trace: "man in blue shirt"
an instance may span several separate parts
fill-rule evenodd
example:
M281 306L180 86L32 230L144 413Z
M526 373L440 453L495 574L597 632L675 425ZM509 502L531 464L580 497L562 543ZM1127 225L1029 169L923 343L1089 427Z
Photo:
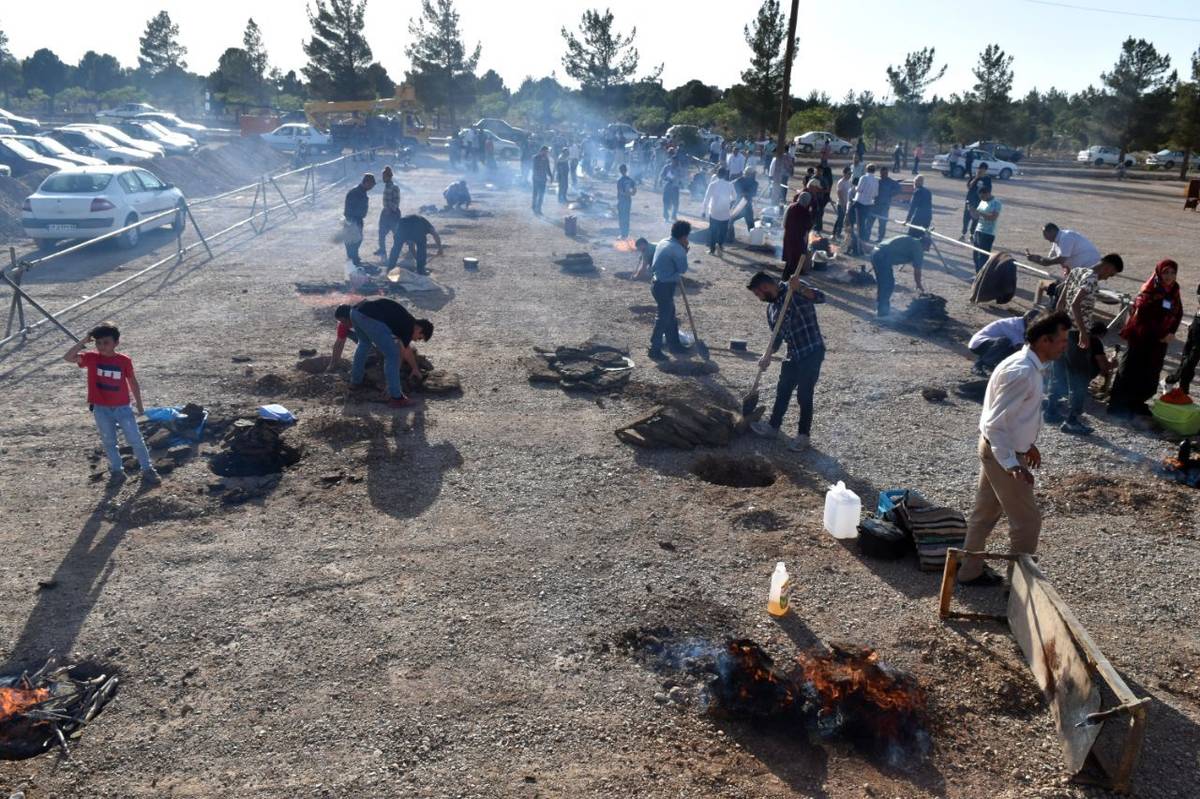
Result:
M672 225L670 237L659 242L656 246L650 269L652 274L652 292L657 308L657 315L647 356L655 360L663 360L667 358L662 348L664 341L673 353L685 350L679 338L674 299L677 283L682 280L688 268L687 256L691 226L687 221L679 220Z
M890 300L895 287L894 266L911 262L913 266L914 282L918 292L924 293L921 271L924 253L930 245L930 238L917 239L907 235L899 235L879 244L871 255L871 263L876 276L877 290L877 315L882 318L891 314Z
M619 168L620 175L616 185L618 220L621 239L628 239L630 232L630 216L633 196L636 192L636 183L628 174L628 166L622 163Z
M802 451L808 447L812 421L815 388L825 354L825 346L816 315L815 304L825 302L825 295L794 274L786 285L761 271L751 278L747 287L760 300L768 303L767 322L773 330L781 312L784 316L779 335L759 361L759 369L766 370L774 353L786 340L788 356L781 368L774 405L769 421L752 423L754 433L767 437L777 437L791 396L795 392L800 411L797 436L788 447L793 451ZM785 310L784 304L789 286L792 290L791 301Z
M921 238L925 235L925 231L918 228L928 228L932 222L932 195L929 189L925 188L925 181L923 176L919 175L914 179L914 189L906 217L906 221L910 226L908 231L910 236Z

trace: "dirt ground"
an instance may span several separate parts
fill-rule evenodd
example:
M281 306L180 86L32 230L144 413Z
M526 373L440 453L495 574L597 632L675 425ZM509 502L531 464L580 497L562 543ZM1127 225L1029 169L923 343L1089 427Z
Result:
M949 299L951 324L920 336L875 323L873 288L840 283L841 265L813 276L829 297L818 312L829 350L818 388L812 451L801 454L745 435L723 450L635 451L612 434L664 397L740 397L767 336L763 307L743 286L772 257L731 246L722 261L692 246L693 312L719 371L704 377L675 376L647 361L649 286L626 280L634 257L615 248L616 219L582 213L579 241L565 239L553 195L543 221L531 217L525 192L491 189L470 175L478 216L434 214L447 250L430 264L444 291L399 298L437 326L421 353L462 378L462 395L427 396L413 409L392 412L372 394L350 396L341 375L299 371L300 350L326 351L333 341L332 310L345 293L298 294L296 284L341 281L344 255L329 238L341 210L340 189L257 235L247 228L215 243L212 262L194 254L65 318L73 329L116 318L149 405L204 404L216 422L282 402L300 421L283 436L304 455L276 481L224 484L207 466L220 443L209 438L153 491L133 480L115 493L93 480L95 437L79 371L58 360L68 341L44 326L24 345L0 350L0 483L5 487L0 632L8 673L42 660L50 649L102 663L122 677L121 692L64 760L55 754L0 765L0 787L29 797L852 797L1101 797L1105 792L1068 785L1050 713L1004 626L937 622L938 575L917 571L915 560L871 561L821 531L823 491L841 478L871 506L881 488L908 487L968 512L975 482L978 406L952 390L970 375L966 339L980 324L1014 310L966 304L970 263L948 246L926 266L927 288ZM1152 699L1135 795L1184 799L1200 792L1200 626L1197 622L1197 493L1154 475L1171 442L1152 431L1115 424L1093 405L1096 434L1087 440L1044 431L1042 567L1136 693ZM629 647L648 631L680 641L752 637L779 659L819 639L862 642L918 678L929 694L933 751L926 762L879 763L845 744L708 717L695 684ZM1179 186L1033 176L997 185L1005 206L998 244L1039 249L1044 220L1086 231L1102 249L1122 251L1132 279L1169 254L1181 263L1185 287L1200 279L1200 264L1191 261L1200 216L1182 212ZM600 397L531 383L519 361L538 345L574 344L593 336L628 346L637 366L625 390ZM170 251L165 231L134 250L73 257L28 276L28 289L51 309L65 306ZM765 458L776 474L769 487L734 488L707 483L693 469L709 455ZM402 175L403 208L437 202L451 175L439 165ZM779 623L764 613L769 577L778 559L794 574L793 613ZM963 185L933 175L938 228L956 231ZM667 233L652 190L636 197L633 234L658 239ZM590 277L563 273L553 260L586 249L602 270ZM248 209L248 196L199 220L214 227ZM905 270L894 303L901 310L914 294ZM949 389L946 402L925 401L923 387ZM750 354L728 351L729 338L749 339ZM478 257L479 272L463 271L462 257ZM1028 308L1029 280L1012 306Z

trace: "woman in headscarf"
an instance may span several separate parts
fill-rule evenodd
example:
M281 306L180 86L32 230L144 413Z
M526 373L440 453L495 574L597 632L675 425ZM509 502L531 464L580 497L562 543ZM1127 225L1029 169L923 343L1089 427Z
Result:
M1183 311L1179 286L1177 280L1178 266L1174 260L1164 259L1156 266L1154 275L1146 281L1133 303L1129 318L1119 334L1129 343L1121 358L1110 396L1108 407L1110 413L1125 415L1133 413L1149 415L1150 411L1146 403L1156 393L1169 342L1180 325Z

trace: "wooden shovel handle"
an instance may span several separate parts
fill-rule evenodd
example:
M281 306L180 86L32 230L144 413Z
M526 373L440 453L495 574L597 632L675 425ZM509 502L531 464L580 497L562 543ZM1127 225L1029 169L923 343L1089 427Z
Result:
M773 328L771 337L768 343L767 351L769 351L778 337L780 331L794 292L794 288L789 281L784 303L777 320ZM756 390L766 369L765 367L760 367L751 390Z

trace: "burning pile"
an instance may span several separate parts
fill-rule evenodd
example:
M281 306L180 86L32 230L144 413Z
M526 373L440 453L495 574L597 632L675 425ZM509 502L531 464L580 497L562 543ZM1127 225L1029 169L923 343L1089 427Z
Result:
M84 726L94 718L116 693L118 679L101 673L88 679L77 666L58 666L56 658L52 658L33 675L23 674L17 677L0 678L0 759L14 760L32 757L44 752L57 743L67 752L67 739L77 737Z
M283 441L282 436L283 425L262 418L256 419L240 419L234 422L222 440L225 450L211 459L210 468L216 474L227 477L261 476L280 472L284 468L296 464L301 458L301 451Z
M926 756L931 741L926 728L926 696L914 678L883 663L873 649L832 643L829 650L798 654L792 669L783 672L753 640L730 640L716 656L716 676L708 686L711 697L710 713L720 716L770 722L828 737L840 736L896 765Z

